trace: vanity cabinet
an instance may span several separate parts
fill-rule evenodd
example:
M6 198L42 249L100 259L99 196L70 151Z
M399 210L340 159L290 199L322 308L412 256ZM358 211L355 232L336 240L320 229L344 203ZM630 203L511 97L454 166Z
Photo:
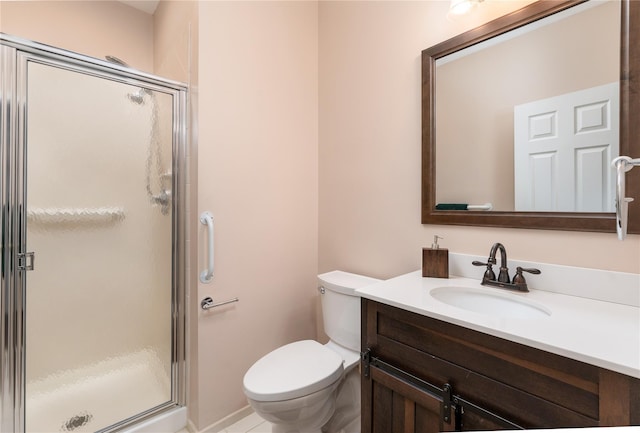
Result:
M640 380L588 364L363 298L362 303L362 432L436 432L440 431L640 425Z

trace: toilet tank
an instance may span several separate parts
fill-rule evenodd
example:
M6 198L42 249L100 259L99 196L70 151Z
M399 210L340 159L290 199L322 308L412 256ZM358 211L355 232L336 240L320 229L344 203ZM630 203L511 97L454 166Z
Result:
M325 332L333 342L355 351L360 351L361 322L360 318L361 308L360 297L355 293L356 289L379 282L382 280L341 271L332 271L318 276L321 295L322 312Z

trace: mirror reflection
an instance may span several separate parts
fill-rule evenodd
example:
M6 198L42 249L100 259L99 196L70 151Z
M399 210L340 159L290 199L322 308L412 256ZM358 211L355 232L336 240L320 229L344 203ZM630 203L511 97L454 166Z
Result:
M435 66L435 127L436 205L437 209L460 209L468 205L480 205L498 211L613 212L614 173L610 168L610 161L619 154L620 5L620 1L589 1L507 33L437 59Z

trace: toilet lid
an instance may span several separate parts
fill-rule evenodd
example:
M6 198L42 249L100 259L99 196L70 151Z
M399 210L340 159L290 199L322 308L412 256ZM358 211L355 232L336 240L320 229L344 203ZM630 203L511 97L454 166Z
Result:
M321 390L341 378L343 371L343 360L337 353L312 340L304 340L288 344L273 351L258 360L246 373L243 382L245 393L249 398L258 401L280 401L300 397Z

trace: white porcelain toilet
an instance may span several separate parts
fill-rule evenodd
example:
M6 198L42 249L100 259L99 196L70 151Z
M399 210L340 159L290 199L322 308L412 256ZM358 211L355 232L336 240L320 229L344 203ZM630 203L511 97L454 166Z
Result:
M355 294L355 289L381 281L376 279L340 271L334 271L318 275L325 332L331 340L324 345L312 340L297 341L278 348L258 360L246 373L243 381L244 391L250 404L257 414L273 424L273 433L360 433L360 378L357 366L360 358L360 297Z

